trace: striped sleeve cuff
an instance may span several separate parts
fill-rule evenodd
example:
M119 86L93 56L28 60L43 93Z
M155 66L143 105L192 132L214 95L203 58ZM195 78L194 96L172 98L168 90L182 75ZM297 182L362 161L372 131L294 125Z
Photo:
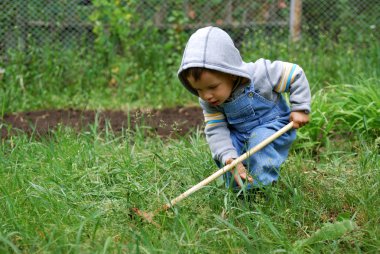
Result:
M276 85L274 88L275 91L279 93L288 92L290 88L290 84L292 84L293 83L296 76L296 69L300 68L295 64L285 62L283 63L283 67L282 74L280 80Z
M206 126L205 125L206 129L212 127L219 125L221 125L225 123L226 122L225 117L222 113L216 112L218 113L206 113L204 114Z

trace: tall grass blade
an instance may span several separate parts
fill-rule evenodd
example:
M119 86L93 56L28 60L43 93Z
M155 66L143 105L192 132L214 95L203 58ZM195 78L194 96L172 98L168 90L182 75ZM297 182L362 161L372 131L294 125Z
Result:
M250 243L250 241L248 237L242 230L237 227L233 225L229 222L223 219L222 217L215 215L216 220L224 225L230 229L242 238L245 242L245 243L249 245Z
M12 249L14 253L19 254L19 253L21 254L21 252L17 247L17 246L12 243L7 237L4 237L1 233L0 236L0 251L1 249L1 243L8 247Z

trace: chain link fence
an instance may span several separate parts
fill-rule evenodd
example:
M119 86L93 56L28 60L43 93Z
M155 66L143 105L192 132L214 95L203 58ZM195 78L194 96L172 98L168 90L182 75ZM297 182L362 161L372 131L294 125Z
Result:
M355 36L371 33L378 34L380 23L380 0L340 0L334 1L326 0L322 1L312 0L270 0L248 1L241 0L181 1L169 0L165 1L149 0L144 1L118 0L0 0L0 56L12 48L20 48L24 50L31 46L52 45L58 45L64 47L80 46L91 47L98 36L94 28L99 20L94 12L101 10L105 11L113 5L120 9L120 18L126 15L120 25L136 31L146 26L155 27L157 32L172 30L178 33L185 32L189 33L198 27L209 25L216 25L229 31L238 45L245 35L252 31L259 32L265 36L276 36L284 41L288 40L292 29L290 25L296 19L302 38L308 37L317 38L322 35L336 38L342 33L352 32ZM292 13L292 4L302 4L301 12ZM102 22L106 23L113 18L102 15ZM140 16L134 20L133 16Z

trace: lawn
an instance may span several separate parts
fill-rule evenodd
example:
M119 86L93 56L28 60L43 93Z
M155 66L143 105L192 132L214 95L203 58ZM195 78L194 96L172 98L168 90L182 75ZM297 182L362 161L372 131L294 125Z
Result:
M379 63L380 51L376 38L369 37L365 48L352 44L320 44L308 47L283 45L275 51L261 43L251 48L247 57L256 58L283 59L301 64L311 84L313 98L311 123L300 130L286 162L282 167L280 180L277 184L255 194L243 192L240 196L224 187L221 181L216 181L187 198L168 211L159 213L153 218L159 227L143 220L132 212L133 207L152 212L211 174L218 169L212 159L201 128L177 138L164 139L146 132L146 126L118 131L100 127L96 121L81 131L61 124L43 136L34 132L13 134L0 140L0 253L285 253L378 253L380 249L380 89ZM0 82L0 119L12 113L45 109L115 109L120 110L161 108L177 106L196 105L196 98L191 96L180 86L176 77L177 62L158 61L143 67L126 57L116 56L105 61L103 54L91 55L84 51L63 51L32 49L28 55L15 51L9 52L5 76ZM158 59L169 52L152 50ZM173 53L171 60L179 61L179 54ZM0 120L0 126L9 129L13 128Z
M208 148L201 134L197 133L181 139L164 141L160 139L147 137L142 133L135 135L127 133L115 135L98 131L77 133L70 129L62 127L48 137L40 138L21 135L2 141L0 157L1 177L1 226L0 242L0 252L31 253L127 253L131 252L154 253L218 253L222 250L228 253L308 252L343 253L352 252L377 253L380 242L379 213L380 199L378 183L380 179L379 144L355 138L348 139L342 138L332 139L328 148L322 147L314 152L308 149L293 149L283 169L279 183L259 194L239 197L216 182L189 197L169 211L160 213L154 218L159 228L142 220L131 212L131 208L137 207L145 211L153 211L212 173L216 168L209 155Z

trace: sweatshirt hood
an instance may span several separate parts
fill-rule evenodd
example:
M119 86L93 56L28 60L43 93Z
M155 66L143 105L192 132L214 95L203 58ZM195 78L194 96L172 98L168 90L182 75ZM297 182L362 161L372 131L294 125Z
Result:
M235 46L232 39L226 32L219 28L211 26L199 29L194 33L191 36L188 41L184 51L181 64L177 74L182 84L193 94L198 95L196 91L183 80L180 75L183 70L193 67L200 67L214 70L246 78L252 81L253 69L253 63L245 63L242 59L239 51Z

